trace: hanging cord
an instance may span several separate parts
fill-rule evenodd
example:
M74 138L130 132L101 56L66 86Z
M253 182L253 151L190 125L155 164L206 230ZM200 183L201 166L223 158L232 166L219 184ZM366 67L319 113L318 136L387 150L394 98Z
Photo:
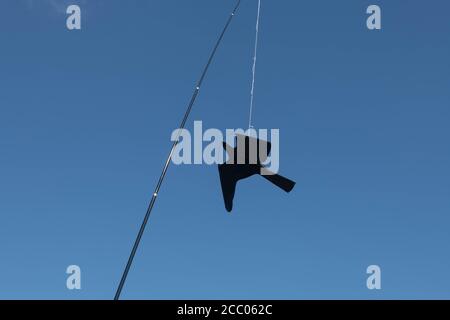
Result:
M256 70L257 54L258 44L259 30L260 14L261 4L261 0L258 0L258 9L257 13L256 30L255 42L254 53L253 61L252 74L251 93L249 117L249 129L253 128L252 123L254 100L255 78Z
M124 285L135 255L143 234L162 184L169 166L175 149L178 144L178 139L183 129L190 114L192 108L199 93L200 88L211 64L218 48L234 16L240 5L241 0L238 0L236 5L233 11L229 17L225 26L217 41L205 67L198 82L188 106L178 131L177 138L173 144L158 181L154 192L136 239L128 260L114 298L115 301L119 299Z

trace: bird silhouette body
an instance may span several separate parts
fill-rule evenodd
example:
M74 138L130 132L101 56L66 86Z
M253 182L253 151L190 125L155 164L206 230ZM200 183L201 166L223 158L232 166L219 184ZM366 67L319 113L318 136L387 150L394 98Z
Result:
M226 210L231 213L233 207L233 203L237 182L255 175L260 175L280 188L289 193L295 186L295 182L280 175L271 172L266 169L263 164L267 159L271 151L271 143L269 142L244 135L237 135L236 142L236 147L232 147L224 142L223 146L227 153L229 158L226 162L218 166L223 196Z

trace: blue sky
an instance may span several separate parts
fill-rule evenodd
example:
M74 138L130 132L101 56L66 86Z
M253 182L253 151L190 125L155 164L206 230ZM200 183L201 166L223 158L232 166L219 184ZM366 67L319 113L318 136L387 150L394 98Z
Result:
M239 183L232 216L225 213L216 166L171 166L122 295L124 299L189 299L240 298L309 299L450 298L450 257L448 253L450 214L450 126L450 82L449 1L318 1L263 1L254 121L257 128L281 128L281 173L298 182L289 196L257 177ZM228 0L32 1L2 0L0 10L0 299L108 299L112 298L170 145L170 133L177 127L204 63L235 1ZM187 125L190 129L195 120L202 120L205 127L238 128L247 124L256 3L252 0L244 1L220 49ZM82 9L82 30L69 32L65 26L66 16L59 5L80 4ZM365 10L371 3L382 6L383 31L367 31ZM74 263L82 269L82 291L67 291L65 268ZM373 263L382 268L382 291L367 290L365 269Z

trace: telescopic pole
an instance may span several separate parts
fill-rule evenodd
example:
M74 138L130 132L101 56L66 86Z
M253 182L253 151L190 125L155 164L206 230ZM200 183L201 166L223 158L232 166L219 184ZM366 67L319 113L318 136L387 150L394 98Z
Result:
M114 300L119 300L123 287L125 283L134 258L153 208L155 203L160 189L170 164L173 154L178 142L181 131L185 126L187 120L198 95L202 84L209 68L214 58L218 48L232 20L240 5L241 0L238 0L222 32L219 37L198 81L193 94L186 111L178 131L178 135L173 144L166 161L150 202L134 244L123 273L115 295Z

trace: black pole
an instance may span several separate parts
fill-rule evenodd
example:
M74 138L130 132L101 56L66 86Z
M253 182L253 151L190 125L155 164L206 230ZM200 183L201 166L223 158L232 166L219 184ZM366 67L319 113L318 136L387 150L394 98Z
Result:
M178 137L173 144L164 166L156 187L137 236L124 271L115 295L114 300L118 300L120 296L135 255L143 234L157 197L162 184L170 164L173 153L178 143L179 134L184 127L197 97L201 86L213 59L222 40L231 22L233 17L240 6L241 0L238 0L237 3L216 43L212 52L197 84L182 121L179 130Z

